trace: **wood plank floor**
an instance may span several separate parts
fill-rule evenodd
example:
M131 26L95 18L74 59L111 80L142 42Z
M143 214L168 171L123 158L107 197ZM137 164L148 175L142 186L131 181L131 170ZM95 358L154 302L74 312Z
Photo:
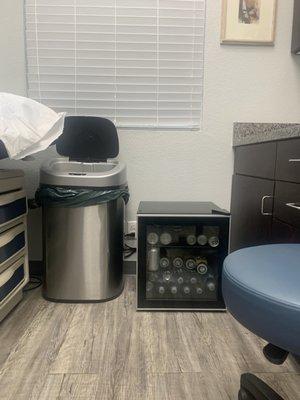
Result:
M240 325L228 313L191 313L135 312L135 281L133 277L128 277L123 295L111 302L96 304L65 304L51 303L43 300L39 290L26 294L25 299L0 325L0 400L166 400L232 400L237 398L240 374L247 371L255 373L271 385L287 400L300 400L300 367L292 357L282 366L275 366L267 362L262 355L263 342Z

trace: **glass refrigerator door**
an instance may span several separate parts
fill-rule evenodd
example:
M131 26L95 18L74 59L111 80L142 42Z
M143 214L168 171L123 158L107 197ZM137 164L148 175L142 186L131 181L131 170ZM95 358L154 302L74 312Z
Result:
M169 225L149 224L146 228L146 299L150 300L211 301L216 301L218 297L219 268L218 267L218 250L220 245L219 236L219 227L201 224L181 225Z

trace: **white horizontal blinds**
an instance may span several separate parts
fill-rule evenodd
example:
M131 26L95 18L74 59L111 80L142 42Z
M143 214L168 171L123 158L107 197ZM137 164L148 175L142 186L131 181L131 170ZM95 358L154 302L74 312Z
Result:
M75 4L74 0L25 0L26 34L27 70L28 93L29 97L42 101L45 104L59 111L65 110L71 113L75 113L75 91L76 87L75 76L75 46L76 42L75 29Z
M26 0L26 34L28 73L28 95L59 111L67 111L72 114L104 116L112 120L120 127L155 128L198 128L201 119L202 99L204 30L205 16L205 0Z

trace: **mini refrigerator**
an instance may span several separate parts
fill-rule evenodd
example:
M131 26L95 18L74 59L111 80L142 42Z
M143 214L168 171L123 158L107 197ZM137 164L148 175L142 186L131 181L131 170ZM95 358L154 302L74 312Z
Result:
M229 213L210 202L145 202L140 203L137 216L138 232L137 281L137 310L207 310L225 310L221 283L223 262L228 253L230 217Z

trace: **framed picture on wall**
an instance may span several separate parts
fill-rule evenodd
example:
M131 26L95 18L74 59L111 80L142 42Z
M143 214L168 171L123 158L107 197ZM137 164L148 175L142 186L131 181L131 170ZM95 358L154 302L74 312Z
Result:
M221 38L221 44L239 44L262 45L274 45L276 18L277 0L223 0L222 7Z

